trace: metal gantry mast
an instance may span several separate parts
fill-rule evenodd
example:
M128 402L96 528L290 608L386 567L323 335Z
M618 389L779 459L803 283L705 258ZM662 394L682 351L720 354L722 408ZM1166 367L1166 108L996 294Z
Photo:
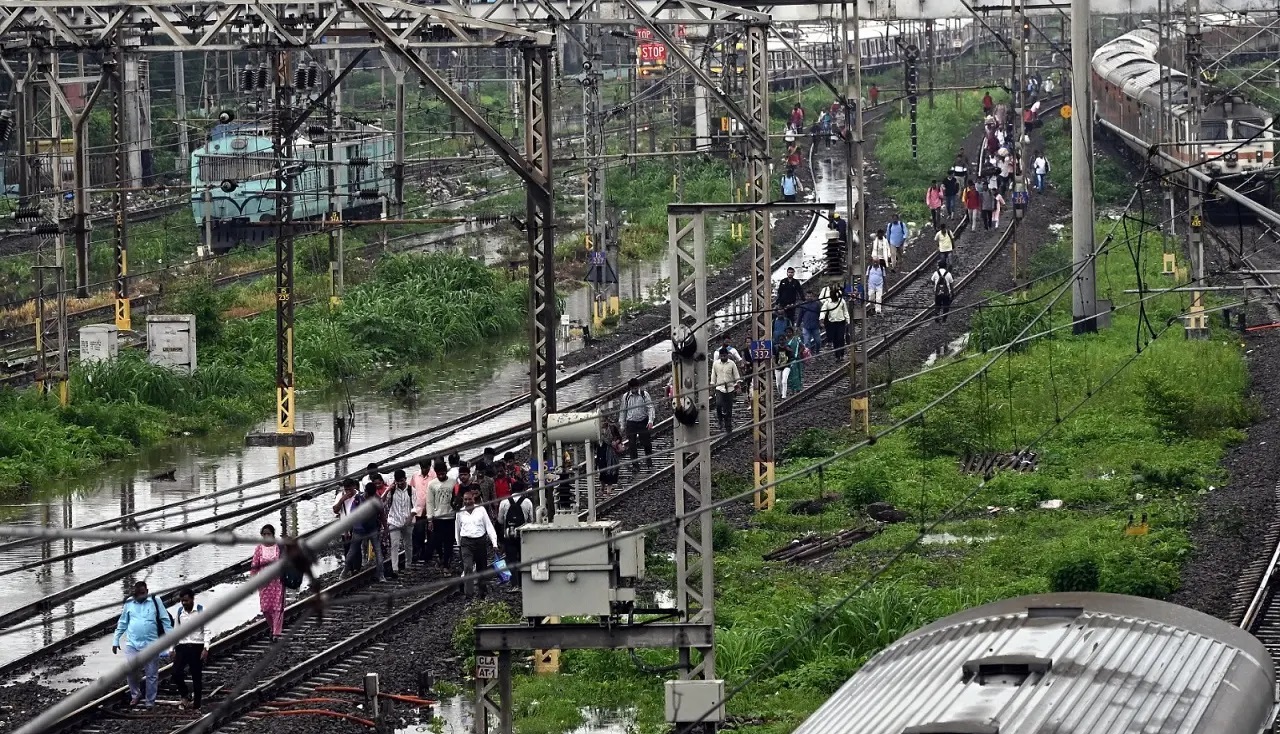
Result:
M121 29L116 34L116 46L113 63L110 68L113 84L111 119L115 156L115 188L113 200L115 232L114 253L116 275L114 284L115 294L115 326L121 331L131 330L131 307L128 291L128 201L125 189L131 179L129 172L129 151L127 139L125 113L128 103L126 92L125 68L127 63L126 36Z
M752 358L765 361L752 371L753 422L755 505L759 510L772 508L774 500L774 393L772 361L775 346L772 342L772 272L771 229L767 207L770 191L769 92L767 66L767 25L753 21L747 25L744 34L746 107L747 121L758 134L749 138L746 165L747 201L758 205L750 210L748 226L752 258L752 302L751 337L755 353Z
M602 44L602 26L596 22L583 26L585 39L583 55L584 61L580 76L583 92L584 151L587 162L585 201L585 232L589 261L588 279L592 286L592 311L593 325L597 328L601 327L606 317L617 314L620 307L616 270L607 218L606 173L602 158L607 151L604 136L605 117L601 89L603 78L601 67L603 61ZM593 2L586 14L588 20L597 20L599 15Z

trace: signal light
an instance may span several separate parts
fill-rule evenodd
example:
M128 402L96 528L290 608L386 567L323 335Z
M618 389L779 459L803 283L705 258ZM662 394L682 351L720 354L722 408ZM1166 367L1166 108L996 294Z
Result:
M833 276L843 276L845 272L845 244L839 237L839 232L833 228L827 230L827 242L825 246L826 265L825 274Z
M222 110L218 116L218 122L221 124L227 124L235 120L235 115L233 111L229 110Z

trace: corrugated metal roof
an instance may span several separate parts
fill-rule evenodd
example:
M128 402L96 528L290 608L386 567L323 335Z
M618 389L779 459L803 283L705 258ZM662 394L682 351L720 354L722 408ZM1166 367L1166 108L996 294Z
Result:
M795 731L801 734L1255 734L1270 722L1275 696L1275 674L1271 657L1255 638L1219 620L1163 602L1106 594L1050 594L1003 601L950 616L906 637L880 653Z

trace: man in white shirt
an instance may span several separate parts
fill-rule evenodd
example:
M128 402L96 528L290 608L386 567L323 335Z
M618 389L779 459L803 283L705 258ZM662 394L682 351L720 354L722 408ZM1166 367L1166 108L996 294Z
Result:
M206 646L206 631L200 616L204 610L203 606L195 603L193 589L185 588L179 592L179 604L174 613L175 623L184 634L183 640L175 646L173 667L171 677L183 700L183 706L198 711L202 703L202 669L208 654ZM185 680L188 667L191 673L193 698L189 695Z
M406 472L402 469L396 469L393 476L393 483L381 500L387 508L387 526L389 534L389 543L391 567L391 578L395 578L400 570L400 554L402 547L405 554L405 569L413 560L412 534L413 528L413 502L407 480Z
M463 498L463 508L456 514L455 538L460 548L462 561L462 575L465 580L464 591L466 596L475 596L477 581L475 575L488 568L488 547L498 550L497 534L486 510L476 506L475 491L468 491ZM479 596L483 598L485 594L485 585L483 579L478 579Z
M534 521L534 508L527 491L503 498L498 508L498 524L501 532L504 557L512 573L512 581L511 588L518 590L521 586L521 569L517 567L521 561L519 528Z
M741 377L736 362L730 359L729 347L722 347L719 351L718 358L713 363L711 369L711 382L713 389L716 412L722 432L727 434L732 431L734 395Z
M944 261L939 260L937 269L931 277L931 283L934 289L935 299L935 323L945 323L951 305L953 292L954 280Z

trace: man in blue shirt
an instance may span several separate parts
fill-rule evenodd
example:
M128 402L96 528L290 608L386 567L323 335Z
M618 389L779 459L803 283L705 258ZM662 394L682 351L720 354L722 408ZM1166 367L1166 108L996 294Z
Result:
M784 201L789 202L796 202L799 188L799 182L797 177L793 173L788 173L782 177L781 186Z
M888 226L885 231L891 250L891 258L889 264L893 272L897 272L897 266L900 261L902 249L909 235L909 231L907 226L901 219L899 215L895 215L893 220Z
M123 636L128 639L124 649L127 657L132 661L145 648L164 634L172 630L173 623L167 611L156 598L149 594L147 584L139 580L134 586L132 598L126 601L113 638L112 653L118 654ZM154 707L158 689L159 655L146 661L142 671L145 677L146 709ZM136 669L128 674L128 683L131 696L131 705L137 705L142 701L143 691Z
M803 292L801 299L801 303L799 307L799 320L802 331L802 342L811 352L815 356L819 355L821 343L821 304L811 293Z

